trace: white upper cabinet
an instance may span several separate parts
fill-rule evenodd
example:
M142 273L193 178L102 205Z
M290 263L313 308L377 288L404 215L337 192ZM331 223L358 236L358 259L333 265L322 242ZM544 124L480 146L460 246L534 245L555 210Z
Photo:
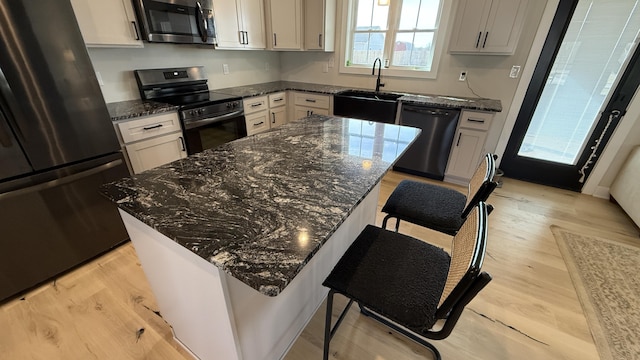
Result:
M334 51L335 26L336 10L336 0L305 0L304 31L305 36L304 47L307 50Z
M268 11L269 45L269 49L280 50L303 50L302 27L302 0L267 0Z
M92 47L143 47L135 14L130 0L70 0L84 40L87 46Z
M528 0L460 0L456 14L452 37L449 49L451 53L500 54L509 55L514 53L520 36Z
M217 28L216 32L218 48L237 49L262 49L266 48L265 34L265 17L263 0L219 0L214 2L214 17Z

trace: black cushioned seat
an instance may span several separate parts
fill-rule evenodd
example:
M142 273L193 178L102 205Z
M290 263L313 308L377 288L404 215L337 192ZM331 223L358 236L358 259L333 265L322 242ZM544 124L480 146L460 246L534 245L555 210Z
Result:
M400 221L404 220L431 229L451 235L455 235L460 228L469 212L480 202L485 202L497 185L493 180L495 173L495 156L491 154L486 154L474 173L469 183L466 195L446 187L412 180L402 180L394 190L382 208L382 212L387 213L381 226L385 229L389 218L396 218L395 231L399 230Z
M337 264L334 271L326 278L323 285L331 288L340 293L349 294L355 301L366 300L368 308L390 319L404 324L415 331L421 331L429 328L436 322L435 314L446 280L451 256L442 249L411 237L369 225L361 233ZM371 293L379 296L371 297Z
M396 214L403 220L425 227L449 234L455 234L462 224L464 220L462 216L467 200L465 195L457 191L444 187L416 181L406 180L402 180L388 199L381 211L390 214Z
M481 201L472 210L453 239L451 255L441 249L426 242L405 235L368 225L350 246L322 284L329 288L325 318L325 334L323 359L328 360L331 339L354 302L358 303L362 314L374 319L430 349L437 359L441 359L439 351L425 339L443 339L449 336L464 308L491 279L490 275L481 271L487 240L487 206ZM341 294L350 300L332 327L334 294Z

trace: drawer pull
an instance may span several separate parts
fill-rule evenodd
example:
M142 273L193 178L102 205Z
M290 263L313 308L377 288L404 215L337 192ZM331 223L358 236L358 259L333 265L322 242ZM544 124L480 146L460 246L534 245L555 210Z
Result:
M315 103L316 103L316 100L314 99L305 99L306 102Z
M283 98L280 98L272 100L275 102L279 102L285 100Z
M262 122L255 123L254 126L254 127L257 126L264 124L264 121L260 121Z
M263 104L262 102L258 103L252 104L249 106L253 108L260 106L264 105Z
M468 118L467 121L472 122L480 123L484 123L486 121L482 119L474 119Z
M152 126L146 127L144 127L143 130L150 130L159 128L163 126L163 124L157 124Z

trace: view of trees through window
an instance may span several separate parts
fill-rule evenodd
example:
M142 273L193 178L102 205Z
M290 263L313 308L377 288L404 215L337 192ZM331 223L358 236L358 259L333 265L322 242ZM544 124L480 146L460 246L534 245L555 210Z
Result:
M427 71L431 69L434 53L434 40L437 29L440 6L440 0L414 0L392 1L390 5L383 6L378 4L377 0L354 0L353 26L350 53L350 64L357 65L370 65L378 57L389 60L392 67L408 67Z

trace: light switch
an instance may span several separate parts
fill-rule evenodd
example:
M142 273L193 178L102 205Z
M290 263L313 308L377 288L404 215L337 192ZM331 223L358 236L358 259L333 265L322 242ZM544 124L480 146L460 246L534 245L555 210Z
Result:
M223 73L224 75L228 75L229 73L229 68L228 64L223 64Z
M522 66L512 66L512 68L509 75L510 78L517 78L519 74L521 67Z

